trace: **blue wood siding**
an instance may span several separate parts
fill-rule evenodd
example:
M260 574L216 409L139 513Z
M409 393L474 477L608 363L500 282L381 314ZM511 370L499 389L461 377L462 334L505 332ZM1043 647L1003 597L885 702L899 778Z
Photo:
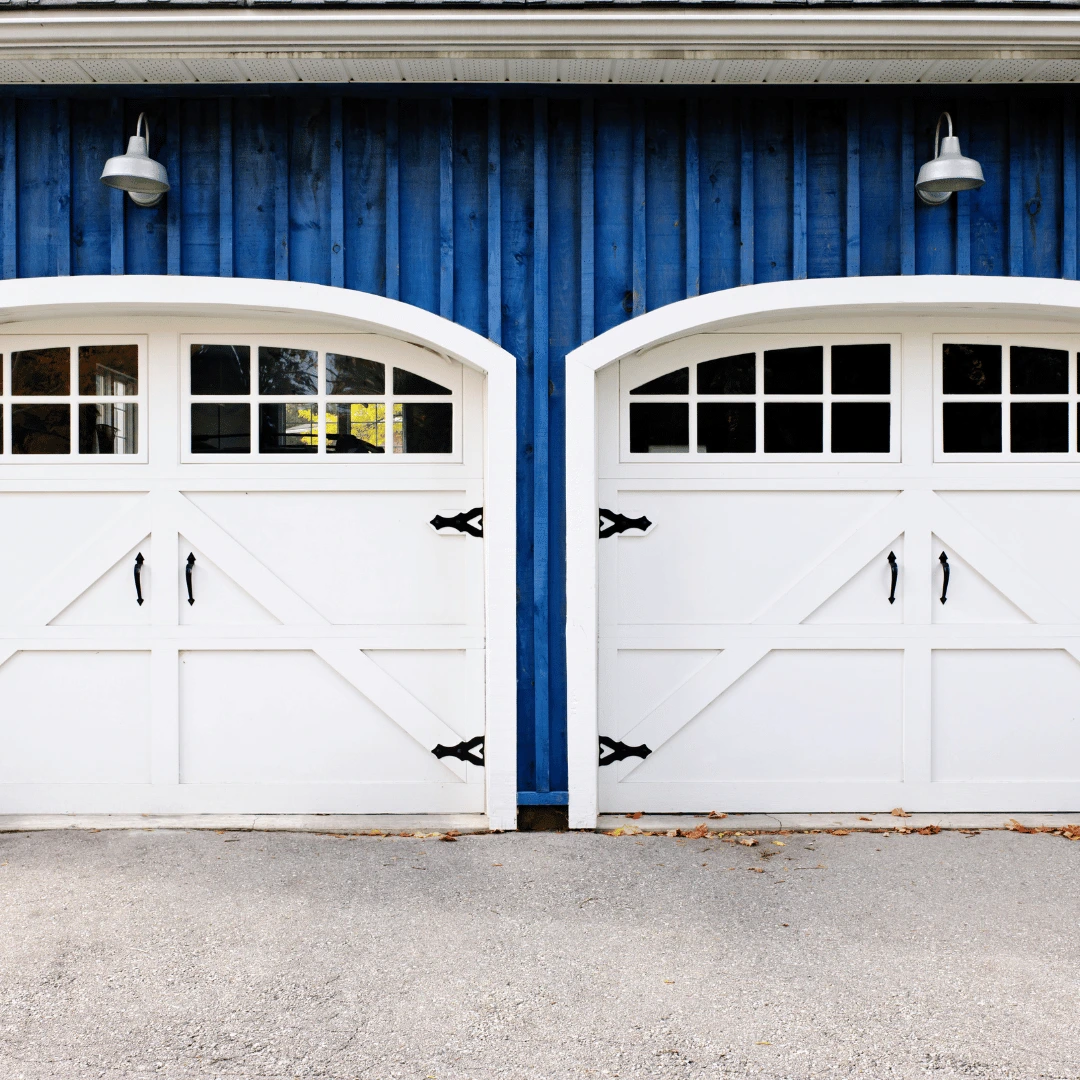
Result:
M177 94L174 88L70 91L13 90L0 95L0 264L4 277L136 273L288 278L385 294L445 315L500 343L518 358L520 789L523 803L566 801L563 503L564 357L578 343L627 319L690 295L752 283L806 277L931 273L1076 277L1078 235L1076 92L1073 88L728 89L536 92L527 88L261 88ZM987 185L935 209L914 197L915 171L931 152L934 124L941 109L951 110L965 150L982 161ZM160 207L142 210L97 182L104 157L121 151L142 110L150 120L153 154L167 164L174 189Z

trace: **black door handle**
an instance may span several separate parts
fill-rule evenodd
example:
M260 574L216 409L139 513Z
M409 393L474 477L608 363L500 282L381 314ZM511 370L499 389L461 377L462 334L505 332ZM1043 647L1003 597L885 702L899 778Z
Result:
M141 587L141 570L145 561L140 551L135 557L134 570L134 578L136 593L137 603L140 607L144 602Z
M195 601L193 594L192 575L193 567L196 561L195 557L193 553L189 553L186 562L185 576L189 605L193 605Z
M891 569L891 587L888 602L892 605L895 601L895 595L898 577L898 564L894 552L890 551L887 560Z
M948 557L943 550L938 558L943 568L943 582L942 593L940 599L941 604L945 604L947 599L947 594L950 578L950 567Z

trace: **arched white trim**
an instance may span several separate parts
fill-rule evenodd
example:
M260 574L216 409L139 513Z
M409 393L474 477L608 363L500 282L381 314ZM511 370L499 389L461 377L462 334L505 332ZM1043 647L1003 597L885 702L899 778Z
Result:
M113 315L232 317L296 316L327 323L327 329L382 334L429 348L485 373L485 470L486 746L486 803L491 828L515 829L517 796L516 771L516 360L510 353L463 327L411 305L361 292L297 282L196 277L128 276L75 277L0 281L0 322L55 318L83 318Z
M619 325L568 354L566 364L566 468L568 749L571 828L594 828L597 814L597 463L596 372L639 351L697 333L735 330L760 324L770 316L828 318L937 314L1041 318L1080 317L1080 282L1047 278L926 276L800 280L741 287L680 301Z

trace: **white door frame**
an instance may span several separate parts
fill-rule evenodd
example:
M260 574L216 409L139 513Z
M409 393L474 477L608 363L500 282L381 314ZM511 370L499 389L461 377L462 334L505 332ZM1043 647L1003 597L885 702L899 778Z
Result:
M430 349L485 374L484 479L485 500L484 527L486 743L485 754L486 807L491 829L515 829L517 788L516 775L516 360L510 353L468 329L417 307L371 294L314 284L256 279L129 275L0 280L0 322L133 316L200 316L204 318L252 318L293 315L307 322L325 322L328 332L377 333Z
M638 352L691 334L759 328L770 316L822 318L942 314L1020 318L1076 318L1080 313L1080 282L1051 279L928 275L920 276L800 280L739 287L677 302L615 327L568 354L566 365L567 690L568 700L569 827L589 830L596 825L598 800L598 526L598 430L596 376L600 370Z

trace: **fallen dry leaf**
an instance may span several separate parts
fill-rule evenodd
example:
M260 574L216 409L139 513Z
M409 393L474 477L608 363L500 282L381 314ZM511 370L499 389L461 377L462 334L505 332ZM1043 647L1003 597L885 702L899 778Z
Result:
M720 812L714 811L709 812L708 817L711 819L724 819L728 816L727 813Z
M760 1041L755 1044L755 1045L764 1046L770 1046L772 1042L766 1041Z
M919 835L935 835L941 832L941 827L934 825L928 825L917 830Z
M858 820L863 821L869 821L873 820L869 817L865 816L859 816Z
M840 829L831 830L831 835L838 836L845 836L850 835L850 830Z
M622 827L619 827L613 830L605 831L604 835L615 837L623 835L624 831Z
M1062 836L1070 840L1075 840L1080 841L1080 825L1074 824L1066 825L1062 830Z
M631 813L624 815L628 819L636 820L639 819L643 816L643 812L639 811L637 812Z
M745 837L737 840L737 842L741 845L749 847L758 845L758 842L755 838Z
M682 835L689 839L698 839L703 838L708 835L708 829L706 823L702 823L692 830L684 832Z
M786 846L784 842L779 840L775 840L771 843L776 846L782 847Z
M915 832L912 828L901 826L896 826L894 831L898 833L906 835Z
M891 816L898 817L906 818L912 816L901 807L896 807L890 811Z
M670 985L674 984L675 980L671 979L666 979L665 978L664 983Z
M1020 833L1029 834L1036 832L1036 830L1023 825L1015 819L1011 819L1006 823L1005 828L1010 831L1015 831Z
M764 868L755 867L746 868L751 872L760 873L765 873Z
M678 830L668 830L664 835L671 837L678 837Z
M450 830L439 838L443 842L457 842L458 838L458 834L456 830Z

